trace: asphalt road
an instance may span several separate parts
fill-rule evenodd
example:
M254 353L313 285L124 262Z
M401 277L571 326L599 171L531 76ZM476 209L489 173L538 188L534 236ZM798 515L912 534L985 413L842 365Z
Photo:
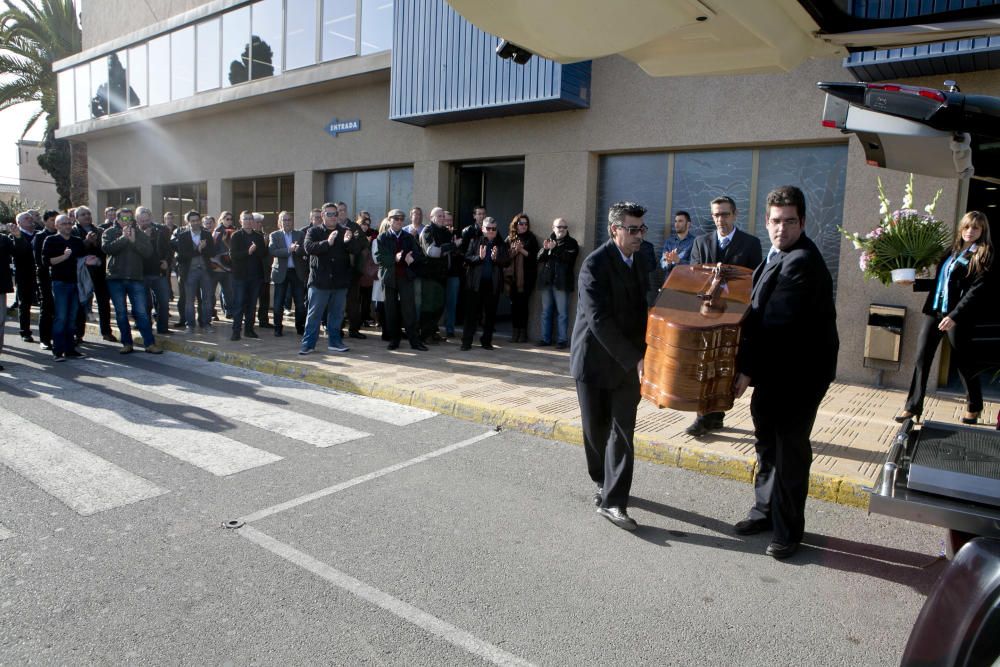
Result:
M765 557L766 534L741 539L730 531L750 501L749 485L639 462L630 512L642 527L635 533L623 532L595 514L581 448L558 443L172 354L119 356L114 346L88 345L88 358L59 364L8 330L0 393L0 664L366 664L421 665L511 664L896 665L911 625L941 569L939 531L813 500L807 504L807 544L790 563Z

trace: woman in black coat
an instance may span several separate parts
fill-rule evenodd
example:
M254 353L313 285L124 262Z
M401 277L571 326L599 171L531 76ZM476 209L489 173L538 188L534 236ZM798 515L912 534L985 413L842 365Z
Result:
M506 242L511 263L506 278L509 289L508 293L511 301L512 335L511 342L527 342L528 316L531 295L534 290L537 276L537 257L540 246L538 240L530 230L530 217L522 212L515 216L509 225L509 232Z
M506 244L501 241L498 235L498 223L492 218L488 217L483 219L481 236L472 239L465 256L467 267L465 322L460 350L466 351L471 348L477 325L482 318L483 329L480 341L484 349L493 350L492 339L498 301L503 285L503 268L509 264Z
M895 418L899 422L921 417L930 368L941 338L947 334L960 376L966 390L967 411L960 421L967 424L976 424L983 407L982 389L976 370L976 361L970 351L971 333L980 316L987 274L994 258L987 215L977 211L970 211L962 217L953 247L938 265L935 279L916 281L914 291L930 290L923 308L924 317L918 339L917 358L904 411Z

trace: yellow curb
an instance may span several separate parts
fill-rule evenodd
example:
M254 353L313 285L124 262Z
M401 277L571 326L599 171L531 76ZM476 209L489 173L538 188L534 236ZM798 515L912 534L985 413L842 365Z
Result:
M583 444L582 426L577 422L553 418L542 414L500 409L493 404L452 395L438 394L372 381L359 381L349 376L287 362L262 359L250 353L228 352L206 347L195 341L177 341L161 336L157 341L163 349L234 366L252 369L266 374L290 378L321 386L425 409L469 421L506 428L576 445ZM638 433L635 437L635 454L638 459L744 482L752 482L756 465L755 458L732 456L690 443L678 445L649 434ZM837 476L822 472L810 472L810 497L867 510L869 500L864 481ZM97 325L88 323L87 328L99 333Z

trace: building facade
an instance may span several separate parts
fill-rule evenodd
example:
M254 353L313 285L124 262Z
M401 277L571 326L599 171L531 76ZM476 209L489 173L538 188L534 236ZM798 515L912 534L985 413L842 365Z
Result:
M39 208L54 209L58 207L59 199L55 184L51 176L38 165L38 156L43 152L44 148L41 142L28 140L19 140L17 144L20 191L20 197L23 201Z
M710 230L709 200L724 193L739 205L738 225L766 242L761 205L768 189L786 183L801 185L808 197L807 233L818 242L836 281L841 346L839 380L905 386L914 352L920 297L907 290L863 281L857 255L836 230L867 231L878 221L877 176L898 200L907 175L869 167L856 140L820 126L823 98L815 82L853 79L849 61L817 59L784 74L654 79L621 57L563 66L535 57L521 66L493 55L498 39L469 25L442 0L213 0L152 0L146 3L88 0L82 53L58 63L60 136L87 143L90 201L95 206L143 203L157 213L254 209L272 221L279 210L292 210L301 224L310 209L327 200L344 200L352 212L368 209L377 220L390 208L446 206L456 212L456 224L469 224L473 205L482 202L504 227L519 210L530 214L535 233L547 234L555 216L570 220L570 233L588 250L606 238L606 206L617 199L633 199L648 205L649 240L661 247L676 209L690 210L697 230ZM906 306L901 370L881 373L865 366L864 343L869 306L874 303ZM918 202L943 189L938 214L956 221L971 202L992 212L991 185L918 177ZM1000 83L987 69L960 74L963 90L1000 95ZM919 85L940 86L943 75L904 79Z

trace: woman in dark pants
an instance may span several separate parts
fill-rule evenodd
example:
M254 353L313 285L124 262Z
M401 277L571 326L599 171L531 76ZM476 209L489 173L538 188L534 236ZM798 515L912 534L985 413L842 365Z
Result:
M918 339L917 358L904 411L895 418L898 423L921 416L930 368L941 338L947 334L967 397L967 411L960 421L967 424L976 424L983 407L982 392L974 358L970 349L971 334L980 315L985 288L986 276L994 259L987 216L979 211L970 211L961 219L953 247L938 265L935 280L917 281L914 287L915 291L930 290L923 308L924 317Z
M483 220L481 237L473 239L466 254L466 261L468 266L466 296L465 322L460 350L470 350L478 323L482 316L483 328L480 342L484 349L493 350L492 341L498 298L502 289L503 269L509 262L506 245L498 238L498 225L493 218L488 217Z
M509 225L509 233L506 241L513 271L509 279L509 295L511 302L512 334L511 342L527 342L528 316L530 299L535 287L537 275L537 257L540 246L538 240L530 230L530 217L522 212L515 216Z

